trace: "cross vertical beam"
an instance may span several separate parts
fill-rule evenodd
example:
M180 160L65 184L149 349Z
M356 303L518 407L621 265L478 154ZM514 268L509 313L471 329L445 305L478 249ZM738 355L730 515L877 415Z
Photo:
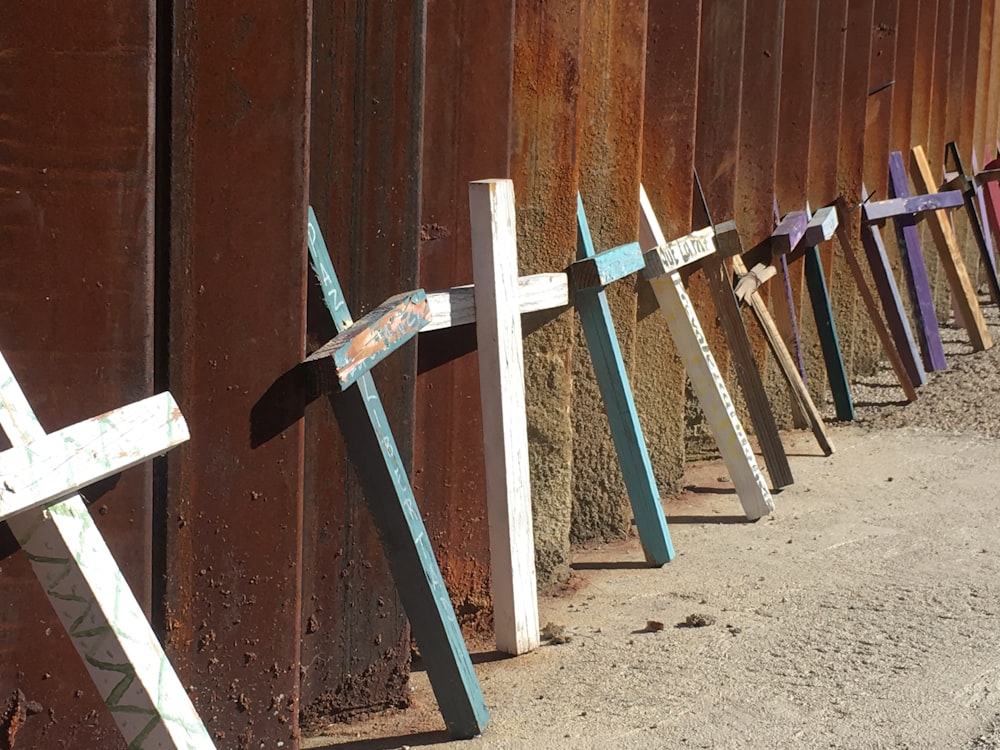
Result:
M428 676L450 734L457 738L470 738L482 733L488 720L488 712L446 588L434 555L401 458L371 374L366 373L351 387L331 398L335 414L344 434L347 451L364 484L373 519L378 528L400 597L427 665ZM321 285L325 303L339 333L352 324L351 316L314 213L310 206L308 216L308 245L314 268Z
M653 289L691 383L733 482L747 518L754 520L770 513L774 508L773 501L725 384L724 380L709 346L694 308L680 275L675 268L665 273L654 271L647 262L646 277ZM668 246L644 189L640 185L640 243L646 249Z
M540 642L530 480L521 319L519 300L514 192L511 179L471 182L469 192L476 323L490 543L490 555L495 638L498 651L517 655L537 648Z
M9 527L20 544L55 611L130 748L210 749L215 747L184 688L178 678L79 494L43 510L26 511L8 519ZM0 353L0 424L13 446L22 446L45 438L45 433L4 358Z
M611 432L646 559L653 565L661 565L673 559L674 551L660 501L660 497L635 405L633 395L605 293L602 287L575 290L574 302L578 312L609 422ZM582 200L578 193L577 200L577 217L578 229L577 260L596 256Z
M942 370L947 368L937 317L918 230L913 216L900 216L893 219L908 288L915 317L924 366L929 371ZM890 187L894 198L908 198L910 193L902 152L892 151L889 158Z

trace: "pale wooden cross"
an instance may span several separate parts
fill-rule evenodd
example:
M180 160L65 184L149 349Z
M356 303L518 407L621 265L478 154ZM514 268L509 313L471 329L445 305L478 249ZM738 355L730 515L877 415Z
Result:
M651 285L710 429L714 436L747 518L753 521L773 511L773 501L717 364L709 347L701 325L680 274L681 269L715 254L714 230L710 227L698 230L682 238L667 242L644 189L640 185L640 243L646 251L644 275Z
M130 749L206 750L215 747L79 494L78 489L162 453L189 439L186 424L172 396L166 392L46 436L4 357L0 353L0 424L13 447L0 454L0 517L7 521Z

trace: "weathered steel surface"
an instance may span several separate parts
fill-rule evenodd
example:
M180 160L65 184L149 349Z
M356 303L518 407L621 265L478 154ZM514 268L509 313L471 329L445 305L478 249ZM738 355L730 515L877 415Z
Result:
M745 0L702 0L698 65L694 167L698 171L708 207L718 222L733 218L735 207L736 174L739 155L739 131L742 84L742 66L745 32ZM718 325L707 327L705 333L722 372L729 373L730 357L723 330ZM691 297L697 310L707 312L713 308L708 286L697 275L691 286ZM692 206L692 218L702 216L701 206L696 198ZM714 315L702 314L706 322L715 319Z
M303 439L301 423L291 420L267 429L280 406L265 395L304 356L305 322L307 162L310 43L310 4L300 1L281 5L260 2L234 9L185 3L175 6L173 88L170 258L169 383L197 439L170 454L165 525L169 556L166 583L167 650L218 745L242 748L295 743L298 721Z
M890 151L906 152L910 145L915 70L918 27L918 4L912 3L900 9L897 17L895 62L893 73L894 100L891 115L889 147Z
M765 239L774 227L773 211L776 165L779 160L778 132L782 61L782 36L787 3L783 0L747 0L742 69L742 94L740 101L738 163L736 170L735 201L732 214L716 217L720 220L734 218L747 247L753 246ZM780 368L771 358L768 343L758 326L748 326L755 358L761 367L778 423L785 423L790 410L796 426L806 426L796 400L788 401L788 393L781 381ZM779 284L768 284L757 291L763 304L773 293L785 294L782 278ZM791 331L789 311L779 305L774 309L783 329ZM801 204L784 210L802 209Z
M699 49L700 0L665 0L651 3L647 12L647 48L641 168L644 186L668 240L685 235L691 230L691 177L693 166L698 53ZM715 450L713 438L698 408L685 409L685 374L664 316L654 313L658 306L652 289L644 281L639 284L639 318L636 329L636 366L633 381L639 414L644 428L658 485L665 490L677 485L682 476L685 456L696 441L685 444L686 422L702 450ZM709 331L715 324L707 318L702 325Z
M417 255L420 221L421 102L423 94L425 6L420 1L389 4L350 3L345 7L314 6L309 194L348 298L359 317L391 295L416 287ZM301 719L304 732L316 732L328 722L350 718L352 713L406 704L410 635L367 507L369 502L355 468L347 463L343 436L327 404L320 400L305 410L304 527L302 561ZM413 379L415 375L415 346L409 343L376 369L374 374L404 465L409 466L413 447ZM312 348L332 337L335 332L316 285L309 285L307 341Z
M0 130L0 235L5 249L0 255L0 343L16 371L25 373L25 392L46 429L51 431L152 393L153 203L152 58L153 3L112 1L72 14L60 3L7 3L0 7L0 56L3 60ZM30 568L11 536L4 530L0 592L5 604L0 621L0 696L17 704L19 691L43 708L16 729L15 748L125 747L119 733ZM123 475L114 488L96 488L87 494L97 523L141 605L150 606L151 528L151 466L146 464ZM51 636L39 638L51 625Z
M828 40L817 38L820 0L804 0L800 2L785 2L785 9L779 113L777 128L779 149L775 173L774 195L780 211L803 210L809 198L810 144L813 128L827 126L813 121L813 89L818 46L828 44ZM782 263L782 278L777 281L791 291L791 305L798 311L800 355L805 362L806 380L818 402L824 396L826 388L818 333L812 316L805 314L802 299L805 262ZM775 320L786 346L794 341L789 318L776 314ZM774 296L777 313L782 301Z
M876 0L872 18L870 62L868 78L868 91L875 92L867 95L864 135L864 155L863 178L871 194L879 200L888 197L888 160L894 102L897 89L894 76L899 8L900 0ZM887 87L877 90L881 86L892 83Z
M874 8L874 0L849 0L845 28L845 52L842 78L843 90L841 101L837 175L837 196L845 198L852 206L860 200L864 168L865 125L867 112ZM877 363L880 357L877 341L865 323L858 296L850 291L852 286L846 274L835 274L831 286L831 293L836 312L844 357L852 374L870 371ZM851 214L847 228L856 256L861 254L858 212Z
M646 0L585 0L581 4L580 113L578 120L578 148L579 190L591 216L590 229L595 247L608 248L638 239L639 196L642 111L645 78ZM628 533L630 517L623 478L618 467L606 460L615 450L581 326L576 327L573 357L572 421L574 430L572 474L573 504L571 539L578 542L614 538ZM605 291L627 373L634 370L636 298L634 284L617 283Z
M819 5L819 15L815 41L816 55L814 79L811 91L812 101L812 126L810 134L807 198L812 207L829 205L838 195L838 164L841 107L846 36L847 0L822 0ZM850 369L848 342L853 336L853 286L847 271L834 262L833 244L819 248L820 261L832 305L833 318L838 329L841 352L846 365ZM807 367L810 382L819 377L818 358L814 356L812 369Z
M513 0L478 4L468 0L428 0L426 54L419 257L419 284L430 291L473 282L469 212L468 183L473 180L508 176L513 34ZM492 614L481 415L479 405L479 374L473 325L464 329L423 334L418 337L418 371L414 407L415 432L412 481L460 622L467 635L491 636Z
M982 164L989 162L995 152L995 144L988 141L987 134L988 127L987 118L993 59L993 53L995 0L981 0L972 4L974 8L980 8L976 23L978 43L977 48L976 75L973 87L966 95L974 101L973 144ZM975 9L972 18L977 18Z
M515 4L514 28L512 121L510 131L510 175L514 182L517 203L519 263L522 274L548 272L566 267L575 258L577 174L577 108L580 80L580 5L572 0L555 0L543 3L521 0ZM536 496L547 498L534 513L537 573L540 583L568 572L571 504L572 430L570 418L571 400L572 316L564 315L553 320L536 322L537 330L527 334L524 349L532 489Z
M935 179L940 181L944 172L944 145L951 138L946 132L945 124L947 111L948 89L951 83L953 14L955 0L938 0L936 18L930 21L934 26L934 46L924 51L933 59L929 101L929 122L926 140L923 145ZM931 278L938 309L947 311L949 304L949 288L941 264L935 260L931 269ZM972 271L971 276L975 279L975 266L966 266ZM953 230L958 228L952 218ZM964 252L964 243L959 249Z

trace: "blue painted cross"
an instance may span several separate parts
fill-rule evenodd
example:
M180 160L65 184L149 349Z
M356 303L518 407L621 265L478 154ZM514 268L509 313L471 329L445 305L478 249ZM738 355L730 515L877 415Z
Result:
M574 298L602 397L637 527L647 560L660 566L674 558L674 554L651 464L606 296L602 286L575 287ZM577 212L578 228L577 263L596 256L581 197L578 193ZM638 243L633 243L638 264L632 271L644 268L644 261ZM595 276L603 276L599 283L607 283L614 277L595 272ZM577 276L571 271L571 279Z
M336 416L345 434L348 453L365 485L365 493L382 540L399 595L426 663L429 679L450 734L457 738L469 738L482 733L488 721L488 712L446 588L432 549L403 464L370 371L355 379L356 387L346 387L332 399ZM339 333L352 326L351 315L312 208L308 216L308 245L315 272L319 278L326 305Z

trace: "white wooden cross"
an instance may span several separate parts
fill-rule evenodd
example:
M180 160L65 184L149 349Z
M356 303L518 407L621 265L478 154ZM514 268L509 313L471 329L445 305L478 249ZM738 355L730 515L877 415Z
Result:
M0 520L7 521L130 749L206 750L215 746L131 591L77 490L168 450L190 438L178 406L169 393L163 393L46 436L7 363L0 352L0 424L13 448L0 453Z
M684 238L667 243L644 190L640 185L640 242L647 255L646 277L652 287L686 369L694 391L701 405L748 519L754 520L773 511L773 502L750 445L679 273L680 268L715 251L714 232L711 228L699 230Z

